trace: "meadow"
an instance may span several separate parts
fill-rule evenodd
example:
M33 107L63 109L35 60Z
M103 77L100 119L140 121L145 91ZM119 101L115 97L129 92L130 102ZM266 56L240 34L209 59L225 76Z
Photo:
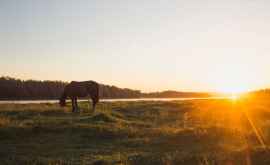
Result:
M72 113L70 107L61 108L58 104L0 104L0 164L49 164L53 165L72 164L86 164L101 165L105 164L148 165L171 165L175 164L179 165L270 165L270 159L269 147L270 137L270 100L245 98L236 100L227 99L221 100L206 100L172 101L167 102L155 101L121 102L103 102L98 104L96 112L89 111L89 105L85 102L80 103L82 111L78 113Z

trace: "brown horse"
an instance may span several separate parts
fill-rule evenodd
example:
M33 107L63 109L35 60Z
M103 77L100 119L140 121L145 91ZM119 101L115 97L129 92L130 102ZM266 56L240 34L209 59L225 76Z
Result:
M92 98L93 112L95 109L95 107L99 100L99 86L97 82L91 81L86 81L80 82L72 81L72 82L65 86L64 90L60 99L59 104L62 106L66 106L66 99L69 97L71 99L72 103L72 112L74 112L78 111L79 107L78 106L77 99L80 97L85 97L90 96L91 100Z

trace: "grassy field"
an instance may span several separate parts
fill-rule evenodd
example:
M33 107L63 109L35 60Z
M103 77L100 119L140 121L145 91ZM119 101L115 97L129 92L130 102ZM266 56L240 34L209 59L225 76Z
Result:
M244 100L204 100L161 102L126 102L100 103L95 114L88 111L88 103L81 103L82 112L78 113L71 113L70 106L66 108L61 108L56 104L28 104L24 105L6 104L0 105L0 164L92 164L96 165L109 164L119 164L138 165L149 164L157 165L161 164L206 165L270 165L270 154L268 150L270 139L270 100L263 100L246 99Z

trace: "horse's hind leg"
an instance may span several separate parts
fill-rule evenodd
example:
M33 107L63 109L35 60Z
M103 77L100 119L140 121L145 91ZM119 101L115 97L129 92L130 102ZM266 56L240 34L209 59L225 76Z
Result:
M93 99L92 103L93 102L92 104L93 106L93 111L95 111L97 102L96 99Z
M93 101L88 101L90 102L89 103L91 106L91 102L92 102L92 112L95 112L95 109L96 103L94 99L91 100Z
M78 110L77 99L76 98L72 98L72 112L77 112Z
M73 98L71 98L72 104L72 112L75 112L76 110L75 99Z
M93 100L92 107L93 113L95 110L96 104Z

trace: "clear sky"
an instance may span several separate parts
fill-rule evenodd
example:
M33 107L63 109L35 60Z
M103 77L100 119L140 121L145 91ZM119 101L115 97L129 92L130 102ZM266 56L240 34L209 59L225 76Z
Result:
M99 82L146 91L166 90L168 89L190 91L240 91L258 88L270 87L270 1L263 0L146 0L34 0L0 0L0 75L9 76L25 79L58 80L95 80Z

